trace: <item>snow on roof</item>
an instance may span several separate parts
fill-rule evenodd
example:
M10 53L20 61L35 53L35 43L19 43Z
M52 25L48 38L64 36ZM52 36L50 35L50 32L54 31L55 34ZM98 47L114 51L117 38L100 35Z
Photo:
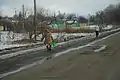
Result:
M65 21L68 23L73 23L73 21Z
M75 21L66 21L66 23L79 23L77 21L73 22Z

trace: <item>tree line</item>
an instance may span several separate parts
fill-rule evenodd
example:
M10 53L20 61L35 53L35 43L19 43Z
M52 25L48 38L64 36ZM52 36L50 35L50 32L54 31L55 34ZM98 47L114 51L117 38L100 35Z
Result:
M120 24L120 3L116 4L113 4L115 5L111 4L103 10L96 12L96 14L91 16L90 17L90 21L93 22L95 23L93 24L99 24L97 25L106 24Z

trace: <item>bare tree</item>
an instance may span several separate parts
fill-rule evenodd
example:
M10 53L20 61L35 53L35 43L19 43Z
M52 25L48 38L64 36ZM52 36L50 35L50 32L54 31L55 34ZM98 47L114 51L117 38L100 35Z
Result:
M98 11L95 16L95 20L96 19L98 24L119 24L120 22L120 17L119 19L120 15L120 3L119 3L115 5L109 5L108 7L103 10L105 11Z

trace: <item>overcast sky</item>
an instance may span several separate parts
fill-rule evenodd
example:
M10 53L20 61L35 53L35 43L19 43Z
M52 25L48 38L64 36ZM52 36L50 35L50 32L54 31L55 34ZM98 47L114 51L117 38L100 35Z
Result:
M119 0L36 0L37 2L37 6L41 7L41 6L45 8L49 8L56 11L60 10L62 12L72 12L77 13L81 15L87 15L88 13L93 14L97 11L103 9L109 5L110 4L115 4L119 2ZM23 4L27 7L32 8L33 6L33 1L35 0L0 0L0 10L1 10L4 12L2 13L5 17L5 15L12 16L16 7L17 11L18 10L22 9L21 8L22 3Z

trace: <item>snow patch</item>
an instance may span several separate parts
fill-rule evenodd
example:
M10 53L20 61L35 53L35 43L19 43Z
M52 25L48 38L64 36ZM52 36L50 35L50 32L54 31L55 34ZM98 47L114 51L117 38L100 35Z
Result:
M96 28L100 27L97 25L91 25L87 27L89 27L89 29L96 30Z
M104 30L108 30L113 28L113 26L112 25L108 25L108 26L103 28Z
M13 42L14 41L25 39L28 39L28 34L24 33L16 33L5 31L0 31L0 44L9 44Z

